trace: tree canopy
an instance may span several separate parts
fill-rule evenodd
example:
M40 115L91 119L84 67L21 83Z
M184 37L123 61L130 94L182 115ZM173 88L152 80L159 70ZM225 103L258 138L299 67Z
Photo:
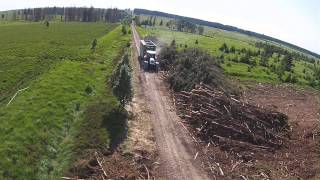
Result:
M119 21L129 15L124 10L120 10L116 8L110 9L105 9L90 7L91 8L85 7L78 8L76 7L49 7L47 8L33 8L8 11L6 12L12 14L11 20L38 21L51 20L55 18L55 17L60 15L61 21L69 21L92 22L97 22L101 21L106 22L110 22L114 23Z

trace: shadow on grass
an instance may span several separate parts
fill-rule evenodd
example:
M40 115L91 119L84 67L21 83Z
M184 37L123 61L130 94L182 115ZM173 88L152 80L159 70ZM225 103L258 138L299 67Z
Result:
M112 102L102 102L89 106L84 113L84 118L77 123L76 132L74 137L75 143L74 149L78 156L90 154L94 151L105 151L107 150L114 151L117 147L125 138L127 134L127 121L128 115L126 110L116 105Z
M108 131L110 140L109 147L111 151L113 151L117 148L119 144L121 144L126 137L127 135L127 129L128 131L127 122L128 115L127 112L123 109L117 108L106 114L103 118L103 125L106 129Z
M128 114L126 110L113 101L109 101L107 102L102 102L94 104L88 107L84 113L83 117L76 125L76 132L74 136L74 144L73 148L74 156L74 161L66 175L69 176L90 177L94 172L94 168L91 167L97 166L95 157L95 153L99 152L103 154L109 154L114 152L122 141L126 138L128 129L127 124Z

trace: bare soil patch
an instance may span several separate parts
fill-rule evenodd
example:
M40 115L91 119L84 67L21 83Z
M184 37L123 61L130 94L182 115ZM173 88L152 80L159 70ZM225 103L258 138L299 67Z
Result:
M268 164L273 170L274 168L273 178L295 178L310 179L318 177L319 167L318 167L319 160L318 156L319 130L319 92L311 90L300 90L294 87L286 85L265 85L259 84L250 89L245 93L245 97L244 99L259 106L263 106L271 109L275 109L285 114L289 117L289 123L291 127L290 140L286 144L284 148L274 154L266 154L264 158L261 159L261 164Z

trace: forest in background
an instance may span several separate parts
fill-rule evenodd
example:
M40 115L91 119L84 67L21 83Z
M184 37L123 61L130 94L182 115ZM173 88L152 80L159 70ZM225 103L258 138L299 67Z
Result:
M118 22L122 19L124 19L128 14L127 10L122 10L115 8L104 9L100 8L88 7L47 7L45 8L34 8L14 10L0 12L0 20L5 21L31 21L35 22L49 20L47 21L54 20L67 21L90 22L109 22L113 23Z

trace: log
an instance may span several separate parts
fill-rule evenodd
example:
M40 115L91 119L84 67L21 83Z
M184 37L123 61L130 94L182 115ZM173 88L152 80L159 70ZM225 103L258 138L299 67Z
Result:
M191 94L190 92L182 91L178 93L188 96L192 95Z
M9 106L14 99L18 94L19 93L28 89L30 87L26 87L26 88L21 89L17 91L7 104L6 106Z
M144 163L143 165L146 170L147 174L147 180L150 180L150 174L148 169Z
M102 164L99 160L98 154L99 153L95 152L96 159L101 169L102 170L105 177L109 177L108 176L105 170L104 169Z
M212 135L216 138L217 138L222 141L229 142L233 144L239 144L244 147L249 147L253 149L262 149L266 150L273 151L273 148L265 146L251 144L243 141L235 140L231 139L216 135Z
M180 99L187 100L191 99L190 98L190 96L189 95L181 94L181 93L178 95Z
M233 99L231 100L238 102L236 103L240 103L240 101L232 97L229 99Z
M211 121L210 123L220 127L221 128L231 132L234 133L245 136L249 136L248 135L242 132L231 127L220 124L214 121Z

